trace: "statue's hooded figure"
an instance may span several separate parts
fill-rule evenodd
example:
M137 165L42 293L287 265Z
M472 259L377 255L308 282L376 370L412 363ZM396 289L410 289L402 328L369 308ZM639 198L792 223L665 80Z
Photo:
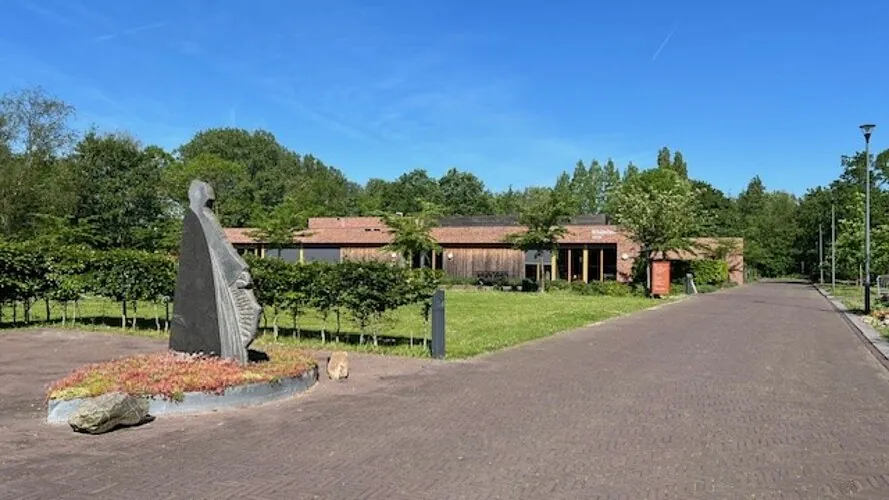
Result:
M211 185L195 179L190 185L189 196L190 206L184 218L179 267L174 303L174 316L171 327L170 348L176 351L214 355L246 362L248 358L247 349L255 337L261 309L254 296L249 268L226 238L223 230L212 210L215 197Z

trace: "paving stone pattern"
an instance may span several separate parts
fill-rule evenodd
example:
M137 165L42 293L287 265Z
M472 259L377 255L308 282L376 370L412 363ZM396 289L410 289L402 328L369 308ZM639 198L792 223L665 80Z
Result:
M889 498L889 375L829 303L808 285L771 283L751 285L670 305L465 362L389 361L382 372L353 358L352 377L344 382L324 382L303 397L234 413L162 418L148 425L100 436L87 436L39 423L10 390L45 382L27 372L44 358L72 356L68 348L38 352L0 337L0 394L14 409L0 411L0 499L48 498L381 499L686 499L693 498L756 499ZM120 345L118 353L152 346Z

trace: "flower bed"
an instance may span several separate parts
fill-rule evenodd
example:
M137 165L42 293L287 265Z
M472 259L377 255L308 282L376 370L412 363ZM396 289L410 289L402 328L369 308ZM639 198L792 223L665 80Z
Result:
M270 345L266 352L270 360L242 365L234 361L217 358L183 354L170 351L145 355L140 355L84 366L51 385L47 395L49 400L63 401L93 397L109 392L120 391L136 396L145 396L177 401L181 401L186 393L206 393L223 394L228 388L264 382L272 382L300 376L316 368L316 361L303 351Z

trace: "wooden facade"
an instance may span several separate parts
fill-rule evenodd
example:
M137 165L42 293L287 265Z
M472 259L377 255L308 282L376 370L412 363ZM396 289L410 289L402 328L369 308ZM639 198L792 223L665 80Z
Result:
M490 271L502 271L513 277L520 277L524 275L524 253L510 248L486 248L446 247L441 254L443 258L442 268L445 273L450 276L466 278L475 277L477 272Z
M382 247L361 247L354 246L350 247L341 247L341 260L362 261L375 261L384 262L393 260L391 256L391 252L386 252Z

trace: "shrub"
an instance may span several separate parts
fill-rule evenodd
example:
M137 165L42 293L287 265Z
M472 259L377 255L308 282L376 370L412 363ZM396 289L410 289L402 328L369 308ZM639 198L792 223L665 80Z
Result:
M607 281L603 282L591 282L586 285L590 295L596 295L620 297L626 297L631 296L637 293L631 285L615 281Z
M562 291L571 289L571 283L566 280L556 279L558 280L552 280L547 282L547 287L546 287L548 291Z
M720 285L728 281L728 277L729 271L727 262L723 260L715 260L705 259L692 261L690 265L696 284Z
M536 281L526 278L521 281L521 292L535 292L539 289L539 285Z

